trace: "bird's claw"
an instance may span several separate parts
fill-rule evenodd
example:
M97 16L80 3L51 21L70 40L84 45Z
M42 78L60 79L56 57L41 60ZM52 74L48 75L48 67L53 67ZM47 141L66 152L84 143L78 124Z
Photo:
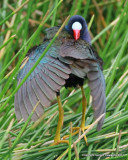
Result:
M51 146L57 145L63 143L67 143L69 146L69 141L67 140L61 139L63 140L53 141L55 142L50 145Z
M80 132L80 128L81 130L84 133L84 131L90 127L90 125L87 126L84 126L84 127L82 126L82 127L74 127L72 128L72 131L75 131L75 132L72 132L71 135L73 136L74 135L78 134ZM87 143L87 137L86 136L84 136L84 140L85 140L87 146L89 144ZM64 140L69 137L69 135L66 135L63 137L63 140ZM75 130L76 130L76 131Z

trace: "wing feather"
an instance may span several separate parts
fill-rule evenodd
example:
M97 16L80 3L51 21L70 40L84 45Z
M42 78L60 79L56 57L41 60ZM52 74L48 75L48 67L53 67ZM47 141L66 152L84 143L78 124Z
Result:
M100 83L99 79L94 80L96 81L88 81L88 85L92 88L90 89L93 90L97 88L97 85L98 87Z
M45 106L49 106L50 104L49 100L52 101L56 94L53 90L51 90L47 84L43 81L41 77L37 74L36 79L35 79L37 84L38 84L40 92L44 93L44 96L45 98L48 102L46 104L42 104ZM37 92L38 94L38 89ZM41 97L40 98L41 100Z
M65 73L61 70L59 68L59 64L58 66L54 64L53 66L53 64L49 65L47 64L48 69L52 72L56 74L57 76L63 78L64 79L68 79L69 77L69 75Z
M94 118L97 119L101 114L105 113L106 109L106 103L105 88L105 82L103 74L100 68L97 65L99 72L98 70L98 74L95 72L89 72L87 75L88 79L88 83L91 90L92 99L92 103L94 111ZM97 128L97 130L100 130L103 124L104 120L105 115L98 123Z
M38 101L39 99L40 101L42 105L42 106L46 106L46 107L50 105L50 103L47 97L44 93L45 92L41 90L43 89L41 88L39 83L39 79L37 79L33 78L31 82L31 85L35 95L35 97L37 97ZM34 95L32 96L33 98L34 96ZM36 102L37 104L37 99Z
M27 119L29 114L28 113L25 106L23 99L23 93L24 95L23 90L23 88L20 88L18 91L18 95L19 101L20 111L22 115L22 118L23 116L26 121Z
M27 81L27 90L29 95L30 101L32 105L32 108L30 109L33 109L38 102L39 100L37 97L33 88L33 83L32 85L31 81ZM36 109L35 111L39 119L39 116L43 113L43 109L41 104L39 104ZM29 105L28 107L30 107ZM32 111L33 110L31 110L31 111Z
M42 79L53 91L58 92L59 92L59 90L61 87L61 85L52 80L46 73L41 70L40 72L40 76Z
M51 47L51 48L46 54L35 69L31 74L26 81L21 87L15 96L15 109L18 119L22 118L21 117L21 115L25 121L39 100L40 102L35 111L35 112L32 117L32 120L37 120L43 113L45 108L49 106L56 95L60 90L63 85L65 84L65 80L69 78L69 74L71 73L71 69L70 68L67 63L72 63L71 62L70 60L66 60L67 64L57 58L58 54L56 54L55 49L55 47ZM18 85L21 79L23 79L33 66L45 48L42 44L37 50L36 48L29 53L29 59L22 70L20 72L18 76ZM52 55L54 56L52 58L51 54Z
M25 118L28 117L29 114L32 112L29 112L29 110L27 106L27 101L26 101L27 92L26 92L26 81L21 89L22 90L22 95L23 97L22 97L22 101L23 101L25 108L25 109L23 110L24 112L22 114L24 116L24 114L26 114L27 113L27 116ZM21 108L22 111L22 108ZM25 113L25 112L27 112Z
M26 109L29 114L32 112L33 107L30 101L29 96L27 90L27 82L25 82L23 86L24 92L24 98L23 98ZM35 112L32 117L33 122L34 121L38 119L38 116L36 112Z
M98 77L99 79L99 72L89 72L88 74L88 78L92 81L97 79Z
M27 106L30 113L31 113L34 107L33 102L31 99L32 99L31 94L29 94L31 91L31 89L29 85L29 82L25 82L27 83L26 86L27 97L25 98L29 98L27 100L28 106ZM33 122L34 121L38 119L38 114L36 110L35 111L32 117Z
M93 90L91 90L91 95L93 96L94 100L95 100L101 97L102 91L102 84L101 83Z
M53 81L62 86L65 84L65 80L60 77L57 76L57 74L55 74L53 71L50 70L48 67L48 66L46 66L44 67L45 70L44 71L47 74L47 76L49 76ZM47 68L46 68L47 67Z

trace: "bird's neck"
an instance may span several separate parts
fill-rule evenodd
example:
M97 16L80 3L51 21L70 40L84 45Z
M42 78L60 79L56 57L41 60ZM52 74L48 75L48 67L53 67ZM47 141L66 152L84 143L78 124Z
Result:
M91 38L89 32L86 30L85 30L82 35L81 38L82 39L89 43L90 45L91 43Z

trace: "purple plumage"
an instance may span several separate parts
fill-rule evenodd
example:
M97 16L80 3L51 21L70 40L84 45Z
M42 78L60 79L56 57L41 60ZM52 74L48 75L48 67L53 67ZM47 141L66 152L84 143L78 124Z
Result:
M76 15L77 16L72 16L67 25L62 31L54 43L40 62L36 68L30 76L17 92L15 96L15 110L18 121L22 116L25 121L38 101L40 101L40 103L32 117L32 120L36 120L44 113L44 108L49 106L54 98L59 92L62 86L69 87L76 87L77 85L82 86L85 79L88 79L88 84L91 90L92 100L92 104L94 112L94 116L96 120L101 114L106 112L105 84L104 77L102 71L102 64L103 64L102 60L94 50L91 45L91 39L88 31L86 22L82 16ZM18 85L32 67L43 52L57 31L58 31L59 27L54 27L46 30L46 34L45 41L39 46L35 47L31 50L30 50L28 55L29 59L22 70L20 72L18 76ZM79 32L73 32L72 26L74 22L80 23L80 34L77 35L77 40L74 39L74 35ZM104 116L98 123L97 130L101 129L104 120ZM77 31L77 26L73 25L75 26Z

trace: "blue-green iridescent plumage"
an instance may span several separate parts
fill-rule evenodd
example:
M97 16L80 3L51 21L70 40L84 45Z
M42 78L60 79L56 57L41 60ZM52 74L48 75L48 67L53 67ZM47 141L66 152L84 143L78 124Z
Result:
M83 85L84 79L88 79L88 84L91 90L92 100L92 104L94 112L94 117L97 118L106 111L105 85L105 83L102 71L102 61L101 59L89 43L89 40L87 41L81 37L78 41L74 40L72 35L65 29L63 29L59 36L43 58L35 69L23 85L15 95L15 110L17 118L21 119L22 116L25 121L27 119L33 108L40 99L40 103L32 117L32 120L36 120L44 113L44 108L49 106L56 95L60 90L62 86L68 87L80 85ZM20 72L18 76L18 85L35 63L43 52L57 31L58 31L59 27L54 27L46 30L46 36L44 42L40 45L30 50L27 55L29 58L28 62L26 63L24 67ZM100 130L104 120L103 117L98 124L97 129Z

